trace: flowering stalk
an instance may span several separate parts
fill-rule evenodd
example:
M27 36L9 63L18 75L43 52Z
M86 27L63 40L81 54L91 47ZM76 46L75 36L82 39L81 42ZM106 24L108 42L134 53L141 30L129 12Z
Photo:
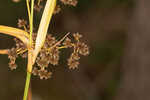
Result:
M23 19L19 19L18 22L18 27L20 28L24 28L24 31L16 28L5 26L0 25L0 33L10 35L15 37L16 46L10 49L8 49L0 50L0 54L8 54L8 58L10 59L9 66L11 70L16 69L17 65L15 63L17 57L20 56L23 58L27 58L28 56L27 74L24 92L24 95L23 100L27 100L29 92L30 81L31 77L31 73L33 73L33 75L37 75L42 79L47 79L51 77L53 71L49 71L48 66L50 64L55 65L53 66L58 65L59 61L60 56L59 58L60 49L66 49L64 48L71 49L73 51L70 56L67 60L69 68L69 69L73 69L78 68L80 56L81 55L85 56L89 54L89 48L84 42L80 41L82 36L82 35L78 33L74 33L73 36L74 41L67 36L71 33L69 32L63 37L59 40L58 40L50 34L47 35L47 33L48 27L52 17L52 15L57 13L61 10L59 5L56 6L56 0L47 0L42 17L40 23L37 34L33 33L33 9L40 11L41 7L40 2L42 2L42 0L38 0L38 4L34 6L34 0L26 0L27 10L28 10L29 22L29 30L27 26L27 22ZM77 2L77 0L58 0L61 2L65 5L69 5L76 6ZM39 66L32 68L34 64L35 63ZM31 2L31 8L30 6L29 2L30 4Z

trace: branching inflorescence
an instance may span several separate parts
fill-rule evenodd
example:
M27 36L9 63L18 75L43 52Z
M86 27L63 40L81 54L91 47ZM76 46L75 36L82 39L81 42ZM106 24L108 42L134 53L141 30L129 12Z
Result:
M69 69L73 69L78 68L79 63L80 55L87 56L89 53L89 48L85 43L81 41L82 35L78 33L73 33L72 37L70 36L71 37L67 36L72 33L68 33L60 40L58 40L50 34L47 35L43 46L35 62L36 62L35 66L34 66L32 71L33 75L36 75L40 77L40 79L47 79L51 77L52 73L52 71L50 71L50 67L52 67L51 65L55 66L59 64L59 60L61 51L59 50L64 49L71 49L72 51L71 55L70 56L67 60L67 64L69 67ZM27 53L27 47L23 42L16 38L14 38L15 42L16 42L16 46L10 49L9 48L8 57L10 59L9 66L11 70L16 69L17 66L15 62L17 57L20 56L23 58L27 58L28 54ZM29 26L27 25L27 21L23 19L18 19L18 26L19 28L23 28L26 32L29 32ZM60 0L63 4L68 5L76 6L77 4L77 0ZM34 9L39 12L43 6L40 4L45 0L40 0L35 4ZM32 35L33 41L33 46L32 46L34 49L34 46L37 34L35 31ZM54 14L59 13L60 9L61 11L60 5L57 5L54 12L53 12Z
M82 35L77 32L75 33L71 33L69 32L64 36L60 39L56 39L52 34L47 34L48 27L51 19L52 15L55 14L59 13L61 11L61 7L60 5L56 5L56 0L26 0L28 14L29 18L29 22L23 19L18 19L18 28L16 28L0 25L0 33L6 34L9 35L14 36L15 46L10 49L8 49L0 50L0 54L8 54L8 57L10 61L9 64L10 69L13 70L17 68L16 59L20 56L23 58L27 58L28 60L27 71L27 75L25 88L23 100L27 100L27 98L29 87L30 82L31 74L36 75L40 77L40 79L47 79L51 77L52 76L52 72L51 67L55 66L59 64L61 50L64 49L71 49L72 52L67 60L67 64L69 67L69 69L74 69L78 68L80 58L82 55L85 56L89 55L89 49L88 45L81 41ZM45 6L38 30L38 31L33 30L33 13L35 9L39 13L43 7L42 2L45 2L43 1L47 1ZM78 2L77 0L59 0L57 1L65 5L76 6ZM21 0L11 0L14 2L18 2Z

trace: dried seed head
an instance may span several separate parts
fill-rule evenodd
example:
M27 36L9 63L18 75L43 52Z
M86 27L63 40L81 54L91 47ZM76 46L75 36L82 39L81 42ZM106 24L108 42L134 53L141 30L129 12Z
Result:
M78 52L75 52L71 54L71 58L75 60L79 60L80 58L78 54Z
M37 67L34 67L32 71L33 75L35 75L35 76L39 74L39 69L38 71Z
M37 57L37 58L36 62L38 66L42 68L43 67L48 67L49 62L48 59L47 59L44 57Z
M72 47L71 39L70 39L67 37L63 43L63 45L68 47Z
M76 49L77 47L78 51L80 54L85 56L89 54L89 48L85 43L79 42L76 44Z
M73 69L78 68L79 62L76 60L70 57L68 60L68 63L69 69Z
M15 63L17 55L16 50L17 49L13 48L9 50L8 53L8 58L10 59L9 66L11 70L16 69L17 65Z
M17 56L16 50L17 49L13 48L9 50L8 51L8 58L12 59L10 58L16 58Z
M19 28L23 27L27 25L27 21L23 19L18 19L18 23L17 23Z
M28 48L26 46L22 41L18 40L20 39L14 38L14 40L16 43L16 50L20 49L24 50Z
M53 38L51 34L48 34L46 38L45 43L46 48L49 48L57 42L54 36Z
M52 48L49 53L49 60L52 65L58 65L59 57L59 50L56 48Z
M9 67L12 71L13 70L17 68L17 65L14 63L9 62L11 63L9 63Z
M38 74L40 77L40 79L47 79L51 77L52 73L53 72L48 72L48 71L44 69L41 69L37 72L40 74Z
M78 33L74 33L73 36L75 39L75 40L79 41L80 38L82 38L82 35Z

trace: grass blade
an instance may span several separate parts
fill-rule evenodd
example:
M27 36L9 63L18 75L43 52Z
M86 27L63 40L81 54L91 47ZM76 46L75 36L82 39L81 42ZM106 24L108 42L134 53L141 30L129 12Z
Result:
M3 33L4 34L13 36L19 39L28 46L29 44L29 35L26 31L19 29L11 27L0 25L0 33Z

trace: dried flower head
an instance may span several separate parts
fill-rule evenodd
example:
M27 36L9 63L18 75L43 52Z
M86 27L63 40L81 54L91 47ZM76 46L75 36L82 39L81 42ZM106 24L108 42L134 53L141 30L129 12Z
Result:
M51 77L52 73L53 72L48 72L48 71L44 69L40 69L38 72L38 74L40 77L40 79L47 79Z
M70 38L69 40L68 36L63 43L64 46L68 47L72 47L72 43L70 42L72 42Z
M69 69L74 69L78 68L79 63L78 60L76 60L71 57L68 59L68 63Z
M75 39L75 40L79 41L80 38L82 38L82 35L78 33L74 33L73 36Z
M33 67L32 74L36 76L37 75L39 74L39 71L37 67Z
M27 25L27 21L23 19L18 19L18 23L17 23L19 28L23 27Z
M16 69L17 67L18 66L14 63L10 62L9 64L9 68L12 70Z
M8 57L10 61L9 64L10 69L12 70L17 68L17 65L15 63L17 55L16 50L17 49L13 48L9 50L8 53Z
M89 48L85 43L79 42L75 45L77 49L80 54L85 56L89 54Z
M59 50L56 48L54 48L50 50L49 55L49 60L52 65L58 65L59 57Z

